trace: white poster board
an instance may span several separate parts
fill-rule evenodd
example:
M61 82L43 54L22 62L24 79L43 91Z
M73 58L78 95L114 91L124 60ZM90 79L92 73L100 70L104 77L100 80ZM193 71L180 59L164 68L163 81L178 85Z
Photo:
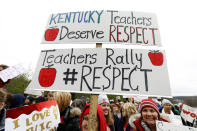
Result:
M184 104L183 103L182 112L181 110L181 115L183 119L190 122L191 123L192 123L197 120L197 110L196 109Z
M29 86L25 89L24 93L27 94L32 95L41 96L42 95L42 91L38 90L33 90L29 88Z
M190 127L186 126L177 125L170 123L166 122L158 121L156 123L157 131L197 131L197 128Z
M79 43L90 43L95 44L95 42L108 43L114 44L121 43L125 43L139 45L146 45L161 46L160 35L156 15L152 13L147 13L128 11L118 11L106 10L108 11L100 10L94 10L96 11L91 11L73 12L53 14L49 17L45 31L43 36L42 43L47 44L52 44Z
M20 64L13 66L8 68L1 71L0 72L0 77L4 83L5 82L9 80L7 79L11 79L25 72L26 71L24 67Z
M55 100L51 100L53 101L48 101L21 107L9 110L7 110L6 118L5 123L5 131L47 131L56 131L57 129L58 124L60 121L60 115L57 103Z
M126 49L96 48L91 48L87 49L83 49L69 49L47 50L41 52L37 67L35 71L33 79L30 85L32 90L33 89L55 91L65 91L83 93L101 93L122 95L129 94L142 94L154 96L171 96L171 92L166 62L165 55L163 50L153 53L148 50L138 49Z

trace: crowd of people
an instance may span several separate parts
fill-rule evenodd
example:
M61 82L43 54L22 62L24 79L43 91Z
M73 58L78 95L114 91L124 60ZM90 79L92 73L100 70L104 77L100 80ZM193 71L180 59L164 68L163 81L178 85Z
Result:
M99 131L156 131L156 120L172 123L179 125L193 126L192 123L187 122L183 119L179 121L173 116L178 115L180 116L182 104L178 104L174 105L171 101L167 99L163 99L161 102L156 99L144 99L140 100L136 99L130 99L120 100L119 95L116 100L108 99L107 95L101 93L98 97L97 115L97 119L94 120L96 124L96 130ZM71 93L65 92L49 92L46 94L43 93L42 96L36 97L20 94L9 94L4 90L0 88L0 131L4 131L5 124L6 110L15 108L27 105L41 102L49 100L56 100L59 108L61 122L59 124L56 131L88 131L88 121L90 109L90 103L89 99L83 96L79 98L72 100L72 96Z

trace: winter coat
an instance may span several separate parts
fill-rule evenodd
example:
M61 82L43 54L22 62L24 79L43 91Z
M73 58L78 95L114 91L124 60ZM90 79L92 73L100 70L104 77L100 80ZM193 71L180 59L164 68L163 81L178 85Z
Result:
M15 108L20 107L24 104L25 100L25 99L24 95L20 94L13 94L13 98L11 102L11 104L9 108L10 109L11 109Z
M70 107L67 107L64 111L60 113L61 117L61 123L59 123L57 130L58 131L80 131L80 120L81 110L78 108L73 108L69 106Z
M139 114L134 114L136 115L132 115L129 119L129 122L130 126L138 131L151 131L148 126L145 122L142 122L141 117L141 115ZM169 122L170 122L169 118L167 117L169 116L161 115L160 116L160 121Z
M114 118L114 127L115 127L115 131L118 131L118 128L119 128L119 121L120 121L119 117L115 114L113 115L113 118ZM110 128L110 129L112 129ZM111 130L111 131L113 131Z
M5 125L5 121L6 113L6 109L4 107L0 112L0 131L4 131Z
M175 115L172 110L170 114L165 113L164 109L163 109L161 114L164 115L168 116L170 121L171 121L171 123L178 125L183 125L182 122L181 117L179 115Z
M106 121L103 111L102 107L99 105L97 105L97 115L99 122L99 126L100 130L98 131L110 131L110 129L107 124ZM80 119L80 123L81 131L82 131L82 120L85 115L89 114L90 108L90 104L87 104L84 108L81 114Z
M126 123L126 119L124 117L121 117L121 119L119 120L119 123L118 123L118 130L117 131L137 131L131 127L129 123ZM125 128L126 127L126 128ZM125 128L125 129L124 128Z
M176 106L172 106L172 111L174 114L175 115L180 115L179 109L178 111L175 107Z

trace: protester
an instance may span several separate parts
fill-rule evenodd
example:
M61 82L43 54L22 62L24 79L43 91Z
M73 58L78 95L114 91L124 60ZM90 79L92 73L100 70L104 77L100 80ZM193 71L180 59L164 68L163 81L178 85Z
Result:
M110 128L111 131L115 131L114 120L111 112L110 105L107 95L103 94L100 94L98 97L98 104L101 105L101 106L103 110L106 121L106 122Z
M161 116L158 108L156 102L155 102L151 99L143 99L141 102L140 109L140 113L142 114L133 115L130 117L129 122L130 126L134 128L139 131L156 131L156 120L158 120L168 122L167 118L163 116Z
M0 89L0 131L4 131L5 126L5 122L6 112L5 105L7 94L4 90Z
M45 92L44 91L42 92L41 96L37 96L34 101L33 101L34 103L40 103L40 102L44 102L44 101L53 100L54 98L53 98L53 95L52 95L49 97L49 95L47 94L45 95ZM47 93L48 93L48 92Z
M82 99L76 99L72 102L71 106L73 107L77 107L82 111L85 105L86 105L86 101Z
M25 100L24 105L36 104L34 103L36 103L35 98L31 96L27 96Z
M134 98L134 104L139 114L140 110L139 108L140 104L140 100L136 98L135 100Z
M170 118L169 119L171 122L172 123L179 125L182 125L181 116L180 119L177 119L177 118L173 112L172 109L173 105L169 100L165 99L163 99L162 102L163 107L162 112L162 114L166 115Z
M178 111L181 112L182 110L183 104L182 103L178 103L177 105L178 107Z
M45 99L46 100L53 100L54 99L53 94L53 92L51 91L47 91L47 93Z
M110 104L113 104L114 102L114 100L113 99L109 99Z
M24 95L20 94L7 94L7 101L8 107L6 108L10 109L17 108L23 106L25 102L25 98L26 99Z
M121 116L121 112L120 105L119 105L115 103L111 104L113 114L116 115L120 120Z
M97 119L95 120L96 124L96 131L110 131L110 129L107 124L105 120L105 118L102 107L99 105L97 105ZM81 114L80 119L80 125L81 131L88 131L88 121L90 108L90 104L87 104L84 108Z
M163 108L161 104L161 102L156 99L152 99L155 101L160 112L161 113L162 112L162 108Z
M163 110L162 108L162 113L167 114L173 114L174 116L174 113L172 111L172 104L169 100L165 99L163 99L162 102Z
M130 116L133 115L137 113L137 109L136 109L135 105L130 102L128 102L124 104L122 108L122 116L120 120L118 126L118 130L116 131L137 131L131 127L128 123Z
M57 131L80 131L80 118L81 110L78 108L73 108L70 106L71 98L71 94L66 92L55 92L53 95L55 100L57 101L60 113L61 124L60 122L57 129Z
M86 104L90 104L90 98L86 98Z

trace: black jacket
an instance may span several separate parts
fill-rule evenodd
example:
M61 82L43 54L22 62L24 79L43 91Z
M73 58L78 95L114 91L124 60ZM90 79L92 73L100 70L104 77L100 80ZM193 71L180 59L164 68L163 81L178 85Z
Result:
M5 121L6 113L6 109L4 107L0 112L0 131L4 131L5 125Z
M81 110L79 108L75 108L70 107L66 108L60 115L63 116L64 123L59 123L57 130L58 131L80 131L80 120Z

